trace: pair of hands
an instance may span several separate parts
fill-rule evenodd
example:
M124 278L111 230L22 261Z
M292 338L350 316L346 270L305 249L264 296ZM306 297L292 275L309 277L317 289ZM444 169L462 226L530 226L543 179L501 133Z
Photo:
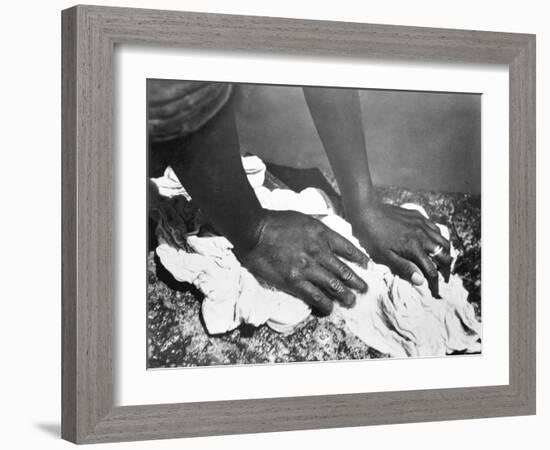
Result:
M293 211L266 211L256 245L248 251L237 252L242 263L255 275L266 280L273 285L302 299L320 314L330 314L334 300L347 307L353 306L355 299L354 290L365 292L368 287L340 258L365 266L369 259L349 241L314 218ZM440 271L447 282L450 275L450 244L440 233L437 226L418 212L383 204L369 209L368 214L352 221L354 233L375 261L387 265L394 273L416 285L422 285L426 279L433 296L439 298L438 281ZM433 259L429 256L439 245L444 249Z
M366 266L369 258L350 242L315 218L293 211L275 211L265 210L259 229L254 233L258 236L256 244L247 249L234 249L242 264L256 276L265 280L274 286L302 299L321 315L330 314L335 300L347 308L355 304L355 291L365 292L369 286L342 259ZM433 296L438 297L438 271L449 281L451 260L449 242L442 237L437 226L418 212L385 204L369 208L367 214L351 220L355 235L374 260L389 267L394 273L416 285L423 284L426 279ZM180 213L181 205L173 204L174 198L162 203L159 208L164 212L158 226L178 245L183 237L185 225ZM432 258L428 255L440 245L444 250Z

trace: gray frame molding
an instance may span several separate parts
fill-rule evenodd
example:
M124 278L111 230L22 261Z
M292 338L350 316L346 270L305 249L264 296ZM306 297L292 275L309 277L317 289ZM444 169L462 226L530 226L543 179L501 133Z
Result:
M62 235L62 437L73 442L85 443L246 433L534 414L535 408L535 41L534 35L320 21L88 6L76 6L62 12ZM114 282L113 241L113 54L115 45L126 43L185 47L199 49L251 50L282 54L399 58L422 60L501 64L509 65L510 91L510 384L499 386L246 400L114 407L112 358Z

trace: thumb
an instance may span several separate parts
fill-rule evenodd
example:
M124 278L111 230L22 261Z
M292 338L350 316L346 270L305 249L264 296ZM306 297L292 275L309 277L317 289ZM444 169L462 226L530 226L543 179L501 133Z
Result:
M418 266L411 262L392 252L389 253L388 259L389 265L391 270L396 274L402 278L410 282L415 285L420 285L424 283L425 279L421 271Z

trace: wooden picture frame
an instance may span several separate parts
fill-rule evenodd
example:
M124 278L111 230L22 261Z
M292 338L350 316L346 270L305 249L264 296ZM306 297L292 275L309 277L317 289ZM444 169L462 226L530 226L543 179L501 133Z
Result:
M78 443L87 443L261 432L534 414L535 410L535 41L534 35L320 21L88 6L76 6L62 12L62 234L62 438ZM251 50L269 53L349 56L496 64L505 64L509 67L510 105L510 174L509 385L389 392L114 407L112 362L114 282L113 241L113 168L114 150L113 127L113 53L116 44L153 44L158 46L203 49Z

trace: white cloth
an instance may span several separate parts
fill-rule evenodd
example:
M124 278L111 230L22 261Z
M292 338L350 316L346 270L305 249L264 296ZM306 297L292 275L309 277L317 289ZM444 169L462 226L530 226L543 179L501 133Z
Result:
M285 293L262 286L250 272L241 266L231 250L232 246L224 237L205 237L189 236L187 243L197 253L188 253L165 244L160 244L156 251L163 265L177 280L194 284L204 295L201 310L206 327L211 334L219 334L232 330L244 322L257 326L267 323L273 330L283 333L293 331L298 324L309 317L310 309L305 303Z
M182 195L188 200L192 199L185 189L181 184L175 173L171 167L167 166L162 176L157 178L151 178L151 181L153 181L157 187L160 195L166 197L171 198L178 195Z
M157 187L161 196L168 197L170 198L178 195L182 195L188 200L192 199L190 196L182 185L171 167L167 166L163 174L163 176L151 179ZM249 182L254 189L264 186L266 167L261 159L255 156L247 156L245 157L241 157L242 164Z
M300 193L296 193L290 190L284 189L278 189L270 190L263 186L265 179L266 166L261 159L256 156L246 156L241 158L243 166L249 182L254 190L260 202L265 208L275 210L295 210L312 215L325 215L334 212L329 199L321 190L314 188L309 188L305 189ZM188 200L192 199L185 189L181 184L172 168L169 165L165 170L163 176L156 178L151 178L157 187L160 195L171 198L178 195L182 195Z
M356 305L349 309L336 304L331 317L342 317L350 331L370 346L393 357L424 356L441 356L454 351L478 352L481 347L481 324L477 321L473 308L467 301L468 294L457 275L452 275L447 284L440 275L440 299L433 299L426 282L420 286L415 286L393 274L387 267L370 261L366 269L350 263L353 270L368 283L367 293L357 293ZM232 252L230 243L224 237L205 237L189 236L186 240L195 253L189 253L162 243L156 250L162 264L177 280L192 283L205 294L201 308L204 321L209 333L216 334L227 332L244 323L260 326L265 323L277 332L290 333L309 317L310 309L304 302L288 294L260 284L239 262ZM322 215L325 224L348 239L364 251L352 234L351 225L340 217L335 215L323 196L315 190L305 190L300 193L280 189L271 191L257 185L258 175L256 171L253 185L263 206L272 209L292 209L309 214ZM425 215L425 211L415 205L404 205L417 208ZM448 237L448 230L442 226L444 232Z

